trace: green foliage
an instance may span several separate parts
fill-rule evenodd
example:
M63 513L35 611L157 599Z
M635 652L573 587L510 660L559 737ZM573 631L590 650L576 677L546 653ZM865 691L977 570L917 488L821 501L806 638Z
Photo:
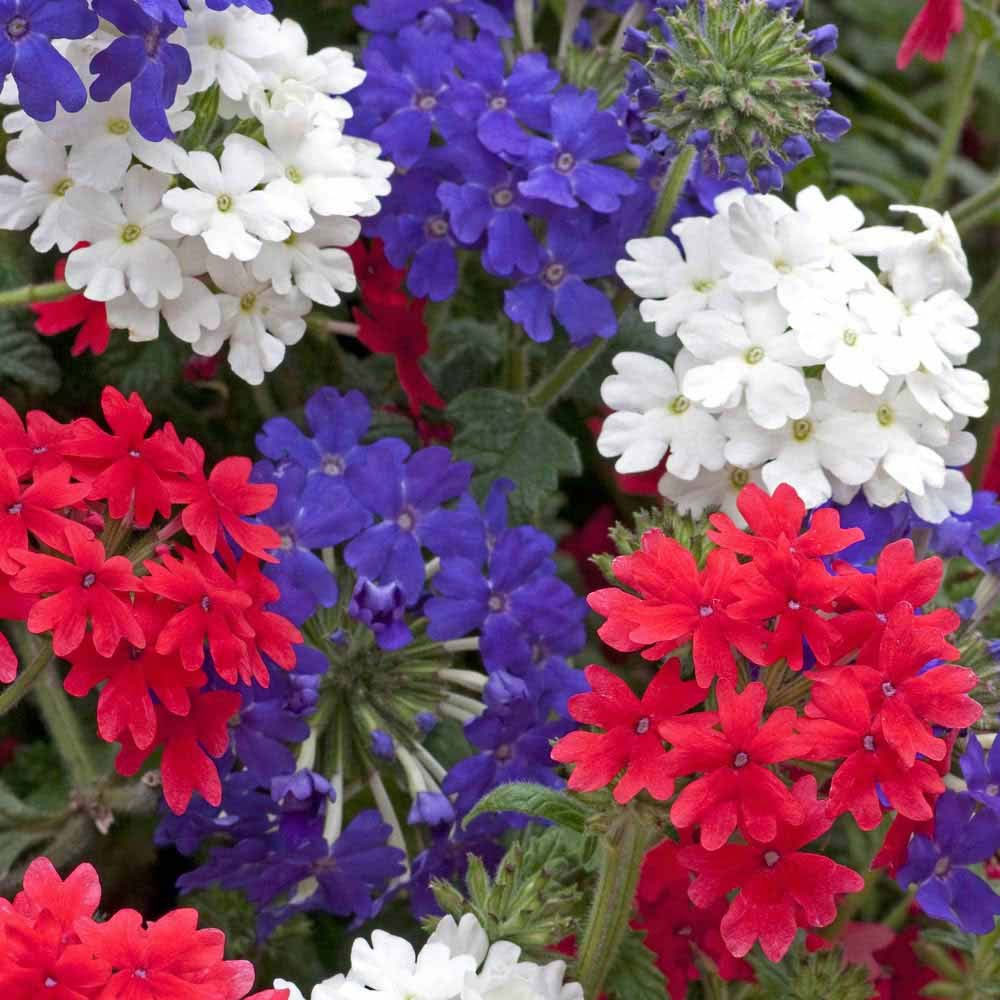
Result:
M33 394L50 395L58 391L62 381L62 372L49 346L39 335L29 328L27 316L19 313L8 312L0 315L0 392L5 392L4 383L12 381Z
M624 938L616 961L605 982L605 993L616 1000L662 1000L667 994L666 980L656 965L654 953L644 944L645 932L629 928Z
M990 997L1000 997L1000 928L982 936L967 934L955 928L939 926L922 931L913 949L921 960L936 971L940 978L924 987L923 994L928 997L950 997L959 1000L985 1000Z
M757 977L757 984L745 995L744 1000L826 1000L834 996L838 1000L869 1000L872 992L867 970L862 966L846 964L839 949L808 953L800 937L780 963L772 963L756 948L748 957Z
M493 812L516 812L547 820L570 831L581 833L585 830L588 819L591 813L580 796L570 796L564 791L526 782L514 782L501 785L483 797L464 818L463 824L467 825L480 815Z
M122 333L112 336L107 351L96 360L96 373L101 384L114 386L126 395L137 391L149 407L159 409L170 402L179 380L182 365L190 350L170 334L164 333L155 340L139 343L130 342Z
M551 946L576 930L585 912L589 879L586 864L591 846L589 839L561 828L550 828L540 832L535 828L522 834L506 853L498 868L496 876L491 878L480 859L470 855L464 894L453 885L438 882L432 885L438 905L457 920L468 911L477 917L491 941L508 940L520 946L530 961L552 961Z
M533 409L520 397L493 387L467 390L448 406L445 417L458 428L452 446L457 457L473 462L476 469L472 487L478 498L484 497L497 477L508 477L519 487L511 497L512 520L539 518L546 498L558 489L560 475L580 475L583 469L577 443L543 413Z
M496 323L481 322L470 316L447 320L434 334L431 354L424 363L431 381L444 399L455 399L468 389L495 383L504 353L505 341L501 327Z

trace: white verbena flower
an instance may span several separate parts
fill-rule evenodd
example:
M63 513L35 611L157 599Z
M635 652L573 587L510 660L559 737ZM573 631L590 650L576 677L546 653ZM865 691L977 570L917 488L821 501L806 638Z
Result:
M204 331L192 348L202 356L213 356L228 342L228 362L236 375L253 385L261 384L266 373L274 370L283 360L286 348L300 341L306 330L305 315L311 306L306 296L295 290L280 296L269 283L257 281L244 265L232 260L209 259L209 273L221 292L217 297L222 319L217 329Z
M189 52L192 66L191 77L185 86L186 92L201 92L217 82L222 94L234 101L242 100L259 79L256 62L277 52L281 43L277 19L270 15L257 14L244 7L229 7L221 12L209 9L203 0L191 0L187 18L187 27L181 33L179 41Z
M725 459L740 467L761 467L761 474L765 487L772 492L783 482L794 488L809 509L831 500L834 492L834 478L849 486L858 487L873 476L882 454L873 436L852 439L846 432L842 411L826 399L822 386L815 380L809 380L813 402L809 414L776 430L767 430L752 423L738 410L726 412L720 420L721 430L726 434Z
M717 471L702 471L692 480L682 480L667 472L660 479L658 489L661 495L673 503L681 514L688 514L694 518L700 518L712 510L720 510L730 516L739 526L744 527L746 523L737 506L737 498L743 487L751 482L759 486L764 486L759 469L746 469L727 464Z
M800 347L794 334L788 328L786 311L772 292L746 297L741 306L741 316L735 320L721 313L709 311L698 313L681 327L678 334L683 344L699 362L686 373L682 385L684 395L710 409L729 409L739 404L745 397L747 412L753 421L766 428L778 428L788 420L804 417L809 408L810 399L802 369L810 360Z
M25 230L38 223L30 236L31 246L38 252L47 252L56 247L66 254L78 241L71 221L67 221L65 196L77 183L70 171L65 147L46 136L39 128L32 126L7 145L6 156L8 164L22 176L24 180L8 175L0 176L0 229Z
M202 237L212 254L223 259L252 260L259 253L263 240L282 241L294 230L300 232L309 228L314 221L307 214L304 219L301 202L282 187L271 187L267 190L256 190L271 168L271 156L266 148L244 136L232 135L226 140L220 161L207 152L195 151L178 157L178 170L196 186L188 189L174 188L164 194L163 203L172 213L171 224L178 234Z
M171 177L140 165L129 168L120 198L112 194L71 190L66 197L66 210L74 225L78 240L88 242L90 246L74 250L67 260L65 278L72 288L83 289L90 300L106 302L123 295L128 288L145 307L154 308L161 297L172 300L181 294L183 286L181 268L174 251L177 235L170 226L169 214L162 204L163 195L173 181Z
M644 320L655 325L656 333L664 337L672 335L680 324L705 309L732 312L739 306L736 297L726 282L726 272L722 262L722 252L729 238L727 221L718 215L712 218L689 218L672 227L684 250L683 257L672 240L666 237L652 237L629 240L625 250L634 259L618 261L615 269L623 282L642 299L639 312Z
M940 291L951 289L964 299L970 294L972 283L965 253L953 221L948 213L942 214L932 209L913 205L892 205L890 210L915 214L926 228L921 234L906 234L908 238L879 254L878 262L881 269L889 273L893 290L908 303L928 298Z
M615 411L604 422L597 444L600 454L606 457L620 456L614 467L620 473L635 473L655 468L669 449L666 470L683 479L692 480L701 468L718 471L724 463L723 452L725 440L718 428L716 418L682 394L679 384L695 360L683 350L676 360L676 373L666 362L651 356L635 352L622 352L615 356L613 363L616 373L604 380L601 391L604 402Z

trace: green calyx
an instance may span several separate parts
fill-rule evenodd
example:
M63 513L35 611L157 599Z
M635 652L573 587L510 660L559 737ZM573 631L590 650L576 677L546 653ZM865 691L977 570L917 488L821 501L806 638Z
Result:
M710 132L716 156L738 155L745 158L749 168L772 163L769 154L793 134L819 140L813 123L827 103L809 87L818 78L801 24L785 11L773 12L763 0L705 0L703 7L694 1L673 13L659 11L673 39L671 44L656 29L651 34L646 67L660 96L660 103L646 118L680 144L699 131Z

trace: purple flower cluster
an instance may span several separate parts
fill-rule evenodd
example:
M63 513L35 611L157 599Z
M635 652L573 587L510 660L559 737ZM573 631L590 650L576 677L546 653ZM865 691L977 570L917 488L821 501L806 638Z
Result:
M952 922L968 933L984 934L994 930L995 916L1000 915L1000 897L969 867L988 861L1000 848L1000 750L995 742L986 757L975 735L970 735L967 749L960 760L969 792L946 791L937 801L933 837L915 834L910 843L907 861L896 876L901 885L918 884L916 900L929 916Z
M131 84L130 114L136 130L149 141L159 141L171 135L165 112L174 102L178 87L190 77L191 67L188 51L168 38L185 23L185 8L178 0L0 0L0 80L12 76L18 91L19 102L29 116L43 122L54 118L58 104L70 112L79 111L86 103L87 91L72 63L53 45L53 40L86 38L97 30L99 17L108 21L120 34L92 58L88 68L95 76L89 94L94 101L107 101L126 84ZM271 0L205 0L209 8L220 11L232 6L246 6L258 13L271 12Z
M530 526L508 524L506 497L515 485L500 479L481 506L467 493L472 469L439 446L413 451L393 437L365 443L372 411L361 393L321 389L305 404L306 433L285 417L267 421L257 438L265 459L255 466L255 478L278 486L277 501L261 518L283 538L277 562L266 571L282 592L275 608L299 624L307 640L290 675L274 667L269 689L242 687L243 704L223 771L222 808L194 807L182 817L166 817L157 838L187 853L209 846L207 861L180 881L185 890L217 883L246 892L258 909L262 934L296 912L318 909L361 921L374 916L389 892L409 891L413 907L423 913L433 905L428 882L461 871L470 850L491 861L500 853L499 837L522 817L485 815L463 831L460 818L489 790L513 779L560 785L549 756L550 742L567 732L566 698L581 689L580 676L567 662L584 644L584 603L555 575L552 539ZM405 828L392 804L409 799Z

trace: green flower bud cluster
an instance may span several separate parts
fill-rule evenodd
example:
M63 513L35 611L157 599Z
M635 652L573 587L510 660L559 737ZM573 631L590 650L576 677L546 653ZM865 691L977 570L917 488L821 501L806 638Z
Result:
M670 33L666 35L656 26L650 31L645 66L660 97L659 105L646 114L647 121L681 143L708 132L716 156L739 155L747 161L748 168L771 164L771 151L781 152L782 143L794 135L811 140L824 138L816 129L816 118L828 105L821 88L811 86L821 79L813 64L809 37L803 32L801 23L783 10L773 11L764 0L703 0L672 11L657 11Z

